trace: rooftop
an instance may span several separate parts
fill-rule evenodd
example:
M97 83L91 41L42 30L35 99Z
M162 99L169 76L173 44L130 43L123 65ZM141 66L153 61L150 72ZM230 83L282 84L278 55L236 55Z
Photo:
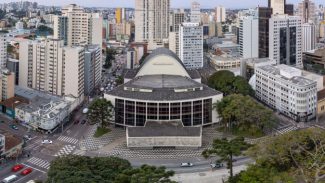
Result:
M184 127L181 121L147 121L145 127L128 127L128 136L131 137L200 137L201 135L201 127Z
M2 130L0 130L0 134L4 135L5 137L5 152L6 152L20 144L24 141L15 135L9 132Z

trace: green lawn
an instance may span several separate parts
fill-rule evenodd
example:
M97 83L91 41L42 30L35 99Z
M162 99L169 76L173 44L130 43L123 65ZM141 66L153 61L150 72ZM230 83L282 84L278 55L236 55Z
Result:
M107 128L98 127L94 135L95 138L98 138L106 134L107 132L108 134L111 130Z

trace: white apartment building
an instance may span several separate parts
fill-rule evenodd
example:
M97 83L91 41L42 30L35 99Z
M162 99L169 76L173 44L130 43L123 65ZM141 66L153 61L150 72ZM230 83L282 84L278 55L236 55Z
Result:
M170 4L170 0L136 0L135 3L135 42L148 42L148 50L153 50L158 47L163 47L163 43L164 39L168 40L169 30L169 18Z
M191 10L190 19L191 23L200 23L201 21L201 10L200 5L199 3L194 1L193 3L192 1Z
M190 69L197 68L202 68L203 66L203 27L198 24L200 23L183 23L180 28L179 35L179 57L184 64L186 68Z
M241 16L239 22L239 35L240 55L244 58L255 58L259 56L258 49L259 51L259 21L258 16Z
M269 55L270 59L273 59L277 61L277 64L284 64L296 66L300 68L302 67L302 25L300 16L277 15L273 15L269 20Z
M175 10L170 13L170 18L169 16L170 20L169 19L170 27L170 32L177 32L179 31L179 27L181 23L185 22L185 14L184 10Z
M62 8L62 16L54 16L54 39L60 39L65 40L65 45L70 46L82 46L86 45L91 44L102 46L103 39L102 35L103 19L101 14L97 13L88 13L82 8L74 4L72 4Z
M306 23L302 24L302 52L311 51L309 50L314 50L316 47L316 28L315 24L311 23Z
M273 15L278 14L282 15L285 14L285 0L268 0L268 7L272 8L273 10Z
M92 93L97 86L98 88L101 82L102 64L101 52L101 48L97 45L87 45L85 49L85 62L84 66L85 70L84 77L85 83L84 88L85 86L85 94L88 95Z
M45 91L56 95L63 96L71 95L78 98L82 98L84 94L84 73L85 51L83 47L64 47L64 40L48 39L43 40L31 41L22 41L20 44L19 56L20 60L19 69L19 85L23 87L27 87L42 91Z
M226 11L225 7L221 6L219 6L215 8L215 21L221 23L221 22L225 22L226 20Z
M302 71L296 68L281 64L276 66L269 65L257 67L255 71L256 77L256 91L255 93L257 98L272 108L298 122L308 122L316 117L317 95L317 82L306 78L302 76Z
M6 33L0 33L0 67L6 67L7 57L7 37Z

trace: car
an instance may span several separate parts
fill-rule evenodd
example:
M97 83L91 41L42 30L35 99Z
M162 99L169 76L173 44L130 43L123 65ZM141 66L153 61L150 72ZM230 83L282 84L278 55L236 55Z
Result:
M13 165L12 170L14 172L16 172L24 168L24 165L20 164L18 164L14 166Z
M28 168L26 169L21 172L21 175L25 175L24 176L29 174L34 170L32 168Z
M82 120L81 124L85 124L86 122L86 120Z
M181 163L181 167L192 167L193 165L194 164L189 162L187 163Z
M33 138L29 135L25 135L23 138L27 141L31 140Z
M46 140L48 139L44 140L43 139L42 144L50 144L54 143L50 140Z
M18 130L18 127L15 125L11 124L10 126L9 124L10 128L11 128L15 130Z
M81 121L77 120L73 123L75 124L79 124L79 122Z
M211 168L222 168L224 166L223 163L214 163L210 164Z

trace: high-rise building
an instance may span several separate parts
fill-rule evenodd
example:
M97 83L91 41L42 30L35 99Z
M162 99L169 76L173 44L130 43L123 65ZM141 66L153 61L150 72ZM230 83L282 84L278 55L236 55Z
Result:
M286 0L268 0L268 7L273 9L273 14L285 14L285 8Z
M201 10L200 5L199 3L194 1L195 2L192 2L191 8L190 21L193 23L200 23L201 21Z
M179 35L179 57L184 64L186 68L202 68L203 66L203 27L198 23L183 23L180 28Z
M311 21L314 22L314 21L316 17L316 8L315 3L310 0L304 0L298 4L298 14L302 19L302 23L307 23Z
M303 24L302 25L302 52L311 51L309 50L314 50L316 47L316 26L312 23L305 23Z
M259 21L258 16L242 16L241 18L240 16L239 31L239 35L240 55L244 58L255 58L259 56L258 52L259 48L259 39L258 41L259 35L258 37L259 31L259 27L258 25Z
M125 19L125 9L123 8L116 8L115 13L115 17L117 25L118 24L122 23Z
M89 95L100 85L101 81L102 63L101 52L101 48L97 45L89 45L85 47L85 54L84 73L84 79L85 85L84 83L85 95Z
M88 13L82 8L74 4L72 4L62 8L62 16L54 16L54 39L58 39L65 40L65 45L70 46L84 46L89 44L93 44L102 46L102 42L103 40L102 36L103 24L103 19L101 14L97 13Z
M84 95L84 71L85 51L83 47L64 47L64 40L50 39L35 41L24 41L20 42L19 59L20 57L19 70L19 85L23 87L27 87L61 96L71 95L75 97L82 98Z
M215 8L215 21L218 22L225 22L226 18L226 11L225 7L221 6L219 6Z
M6 68L7 56L7 35L4 33L0 33L0 67L4 68L5 66Z
M170 13L170 32L178 32L179 30L180 25L185 21L185 15L184 11L176 10Z
M15 96L14 94L15 80L15 73L11 72L7 69L3 68L0 72L0 100L2 101L6 100Z
M301 20L299 16L277 15L273 15L269 21L270 22L269 27L269 55L270 59L273 59L277 61L277 64L282 64L293 65L298 67L302 67L302 49L301 45L302 41L302 27Z
M135 42L148 42L148 50L153 50L158 47L163 47L163 39L168 39L169 31L169 20L170 0L135 0Z
M259 58L268 58L269 56L269 19L271 18L272 12L272 8L263 7L259 7L258 9L259 23L259 34L258 32L259 40L259 49L258 54L259 52Z

